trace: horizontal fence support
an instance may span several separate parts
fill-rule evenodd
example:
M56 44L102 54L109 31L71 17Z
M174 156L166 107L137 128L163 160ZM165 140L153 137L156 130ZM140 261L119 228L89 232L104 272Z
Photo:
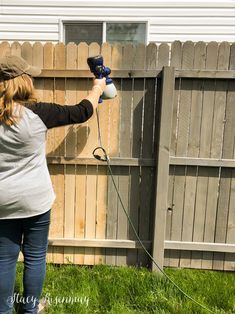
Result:
M176 70L175 72L175 76L179 78L196 78L215 79L234 79L235 77L235 71L233 70L224 71L224 70L181 70Z
M126 240L104 239L81 239L59 238L49 238L48 243L50 246L54 246L75 247L92 247L97 248L95 247L112 248L118 248L137 249L141 249L142 247L138 241ZM151 247L151 241L142 241L145 247L149 250Z
M235 79L235 71L233 70L226 71L220 70L216 71L212 70L175 70L175 78L188 78L221 79ZM63 69L65 70L53 69L43 69L39 77L46 78L92 78L95 76L88 70L76 70L70 69L72 70ZM157 69L155 70L112 70L110 77L115 78L155 78L161 76L162 69Z
M55 156L48 156L47 159L47 163L50 164L64 164L85 165L106 165L107 163L103 161L98 161L97 159L93 158L74 158ZM129 158L110 158L110 165L113 166L149 166L154 167L155 165L155 160L153 159L149 159Z
M235 168L235 159L224 159L202 158L180 157L170 156L170 165L193 166L203 166L216 167ZM97 159L93 158L75 158L71 157L51 156L47 156L47 164L54 164L89 165L106 165L106 162L102 161L98 161ZM112 157L110 160L110 165L115 166L137 166L135 167L143 166L156 167L156 163L155 159L126 158Z
M170 165L174 165L191 166L203 166L214 167L218 167L235 168L235 159L222 159L204 158L200 158L182 157L178 157L170 156Z
M175 241L171 241L165 240L164 243L164 247L165 249L174 250L181 250L200 251L220 252L229 253L235 253L235 244L219 243L196 242L191 242Z
M72 70L63 69L65 70L53 69L43 69L39 77L48 78L92 78L95 76L89 71L91 70L76 70L70 69ZM162 68L158 70L145 70L112 70L110 77L115 78L154 78L160 75L161 75Z

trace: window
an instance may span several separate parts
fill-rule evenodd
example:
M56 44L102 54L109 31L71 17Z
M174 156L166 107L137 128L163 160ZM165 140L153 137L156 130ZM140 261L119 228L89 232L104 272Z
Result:
M146 43L146 23L144 22L139 23L137 22L80 22L70 21L72 22L64 22L64 40L66 44L73 42L77 44L81 42L85 42L89 44L92 42L96 42L101 45L103 42L116 43L122 43L120 44L129 43L137 44L140 43Z
M97 42L98 44L102 44L102 23L66 23L65 26L65 44L68 44L69 42L73 42L77 44L81 42L85 42L89 44L93 42Z
M107 23L106 28L106 41L110 43L131 43L136 44L141 43L145 43L145 37L146 27L145 23Z

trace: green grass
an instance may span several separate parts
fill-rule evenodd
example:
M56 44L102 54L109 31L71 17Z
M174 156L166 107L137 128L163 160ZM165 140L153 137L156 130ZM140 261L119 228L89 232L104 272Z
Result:
M51 314L93 314L97 313L102 314L141 314L154 313L158 314L169 313L183 313L188 314L193 313L198 314L207 312L182 295L172 284L161 275L157 273L153 273L144 268L124 267L114 267L102 265L92 266L94 267L69 265L57 266L48 263L47 268L47 274L42 297L48 297L51 304L46 313ZM230 273L181 269L165 269L166 273L184 290L191 296L207 307L214 313L235 313L235 273ZM23 264L18 262L17 269L16 291L22 293L22 282ZM82 301L89 301L86 303L78 302L78 297Z

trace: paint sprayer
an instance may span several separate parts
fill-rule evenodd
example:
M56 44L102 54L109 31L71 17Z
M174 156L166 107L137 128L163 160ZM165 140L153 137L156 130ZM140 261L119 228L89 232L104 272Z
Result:
M107 67L104 66L103 61L103 57L100 55L96 55L98 56L90 57L86 60L91 71L95 76L98 79L106 78L106 87L104 91L99 100L99 103L103 102L102 101L102 100L115 98L117 95L117 91L114 85L112 80L109 76L111 72L111 69Z

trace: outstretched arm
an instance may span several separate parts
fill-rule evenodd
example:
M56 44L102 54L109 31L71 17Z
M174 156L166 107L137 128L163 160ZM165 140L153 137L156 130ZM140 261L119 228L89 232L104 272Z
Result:
M48 129L52 128L71 124L82 123L88 120L92 115L95 109L97 108L99 99L105 87L105 78L103 79L94 79L93 84L92 90L89 92L88 96L79 103L75 105L61 105L53 103L37 103L25 105L27 107L40 117L43 122Z

